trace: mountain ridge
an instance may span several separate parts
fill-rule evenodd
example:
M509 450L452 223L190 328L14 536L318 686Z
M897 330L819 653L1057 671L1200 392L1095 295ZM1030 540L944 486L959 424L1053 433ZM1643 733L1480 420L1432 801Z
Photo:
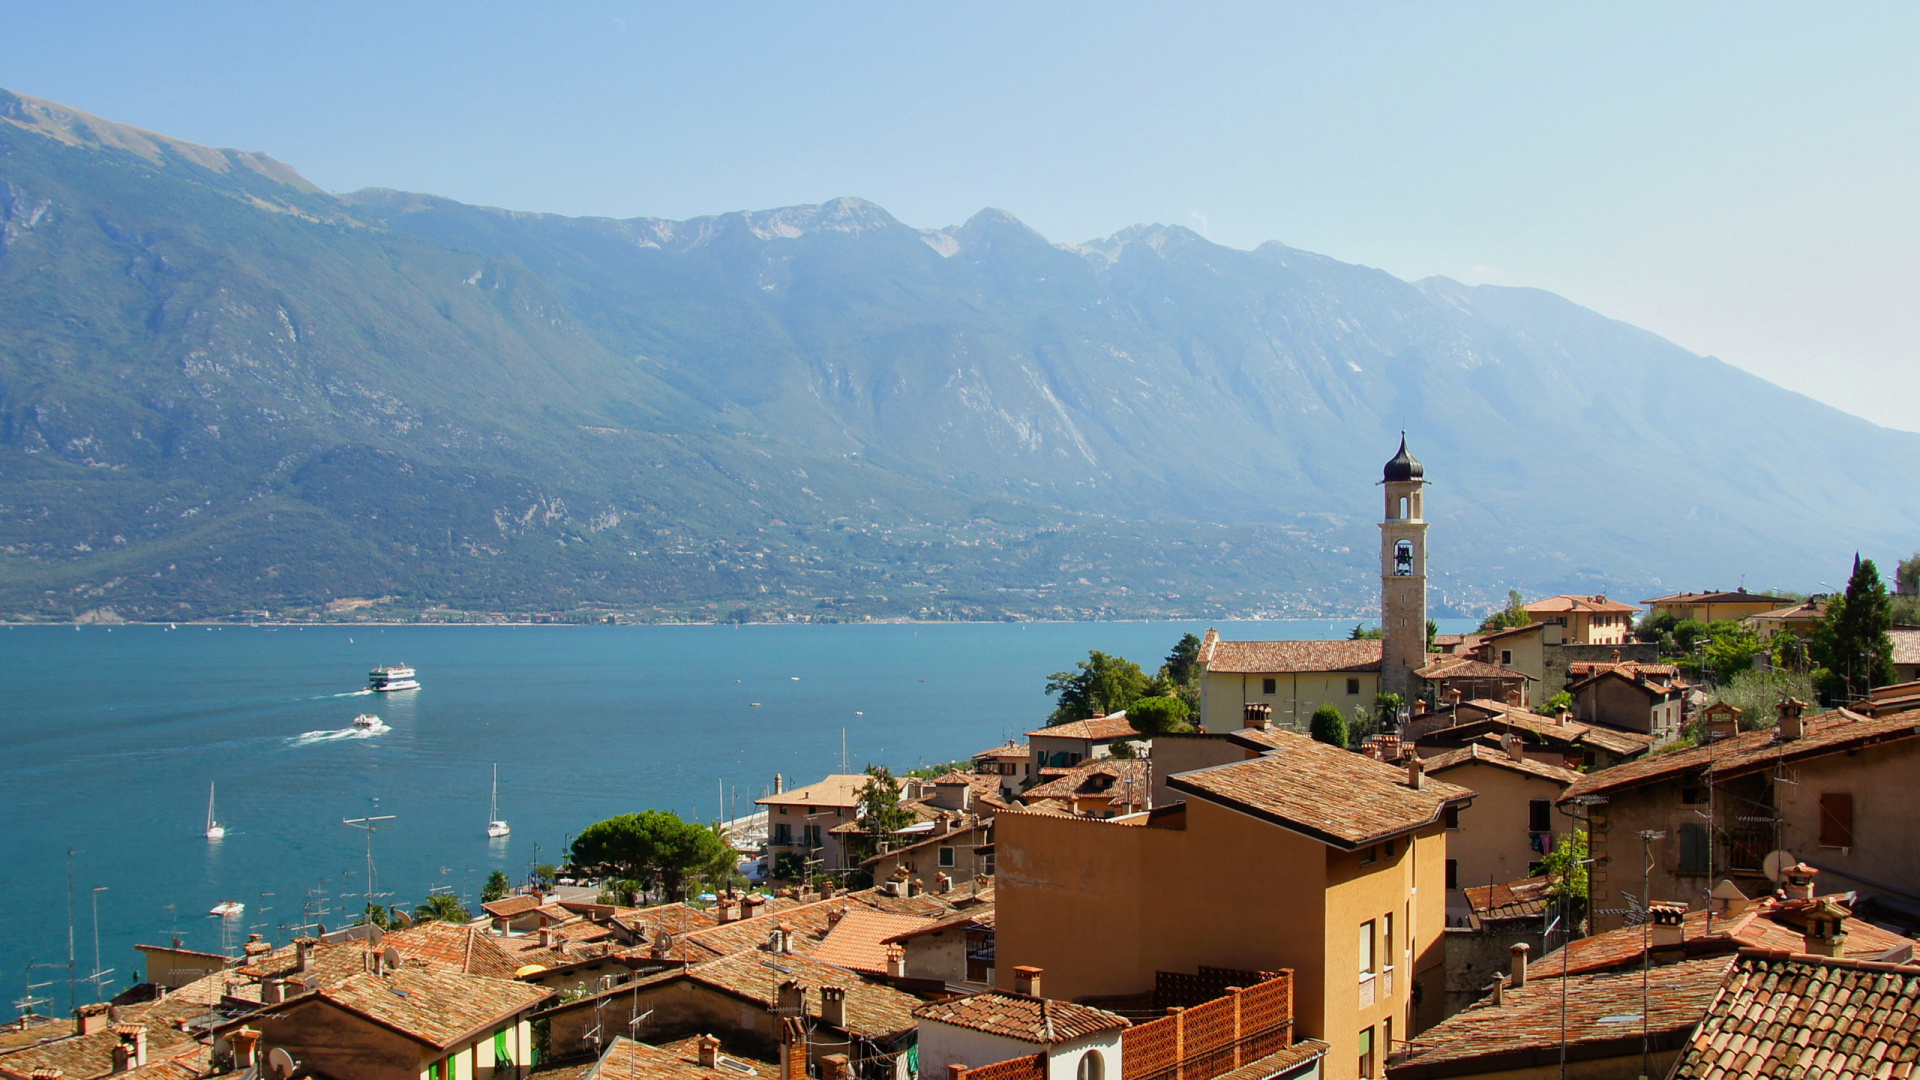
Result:
M1000 209L942 229L915 229L861 198L686 220L578 218L483 207L385 188L334 196L281 181L257 158L207 155L50 113L52 105L5 94L0 109L0 281L21 297L0 323L0 612L62 618L102 605L150 616L249 607L312 609L337 596L395 595L414 607L610 607L654 617L762 616L1083 617L1088 614L1348 613L1368 606L1376 467L1403 426L1436 478L1436 606L1472 611L1513 585L1598 592L1694 584L1731 566L1785 584L1860 544L1900 543L1920 529L1917 497L1857 461L1920 461L1920 437L1881 429L1546 292L1413 281L1269 242L1249 251L1221 247L1178 225L1138 225L1080 244L1054 243Z

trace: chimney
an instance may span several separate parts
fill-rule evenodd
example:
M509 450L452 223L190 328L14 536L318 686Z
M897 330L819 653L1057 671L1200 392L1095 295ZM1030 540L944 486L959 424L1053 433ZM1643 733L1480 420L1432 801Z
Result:
M886 961L888 976L894 978L906 978L906 956L904 948L899 945L895 944L887 946Z
M922 879L914 878L909 883L907 894L910 898L922 895L925 890L925 885Z
M1462 692L1456 688L1450 688L1447 693L1447 697L1450 705L1457 707L1462 699Z
M538 938L541 948L546 949L551 949L554 944L554 930L549 926L542 926L538 932Z
M775 951L784 954L791 954L794 929L790 924L782 923L776 929L778 947Z
M122 1042L112 1047L111 1056L110 1074L120 1074L128 1072L135 1067L132 1063L132 1048Z
M756 895L748 895L740 900L740 916L742 920L754 918L758 913L760 906L764 903L764 899Z
M702 1034L697 1041L697 1058L699 1066L709 1069L717 1069L720 1040L709 1034Z
M820 888L820 894L822 899L830 899L835 895L836 889L835 884L830 880L823 882Z
M104 1030L110 1021L109 1007L103 1003L78 1007L74 1014L76 1019L75 1034L85 1035Z
M302 937L295 940L296 958L295 972L304 972L308 969L316 942L312 937Z
M1528 957L1531 947L1523 941L1510 946L1511 962L1511 985L1516 990L1526 987L1528 978Z
M723 897L715 902L714 915L720 924L732 923L736 917L736 905L731 898Z
M948 1071L947 1080L966 1080L969 1070L967 1066L958 1063L948 1065Z
M777 795L784 793L784 778L782 774L776 773L774 780L773 793Z
M1022 994L1035 997L1041 997L1043 968L1028 966L1016 966L1014 970L1016 992Z
M112 1032L119 1040L114 1049L115 1072L126 1071L144 1066L147 1062L147 1030L144 1025L130 1024L113 1025ZM118 1067L123 1058L127 1062L125 1070Z
M821 1063L823 1080L849 1080L849 1059L844 1053L822 1056Z
M1616 664L1622 663L1622 650L1616 648L1611 651L1611 663Z
M846 1012L845 1003L847 988L838 986L822 986L821 991L821 1002L820 1019L825 1025L844 1030L846 1026Z
M1803 733L1803 714L1806 703L1790 697L1779 702L1777 714L1778 720L1778 738L1784 742L1800 738Z
M1506 702L1509 706L1518 707L1523 704L1523 698L1520 690L1509 690L1506 694Z
M1249 729L1268 730L1271 724L1272 708L1269 703L1247 703L1244 707L1244 726Z
M1430 711L1431 707L1429 702L1425 697L1415 699L1413 710L1413 715L1418 716L1426 715Z
M285 998L285 980L275 977L262 980L262 1004L273 1005L282 1003Z
M1524 757L1522 745L1513 735L1511 731L1503 731L1501 737L1501 747L1506 756L1513 761L1521 761Z
M1423 760L1416 754L1411 757L1406 766L1407 770L1408 784L1413 790L1424 790L1424 775L1425 769Z
M234 1067L238 1070L250 1069L254 1064L257 1045L261 1036L260 1032L247 1028L243 1028L232 1033L230 1038L234 1056Z
M1680 947L1684 941L1684 917L1687 909L1683 904L1664 902L1654 902L1649 905L1648 915L1652 923L1651 944L1655 950L1667 949Z
M950 892L952 887L952 881L950 876L946 872L942 872L937 875L935 889L936 893L943 894Z
M1805 952L1817 956L1832 958L1844 957L1844 946L1848 936L1845 926L1845 919L1851 912L1829 898L1821 900L1806 912L1807 926L1804 937Z
M804 1019L796 1016L782 1017L781 1054L780 1058L781 1080L808 1080L807 1032Z
M777 992L777 1005L783 1014L803 1019L806 1011L805 1000L807 988L805 984L793 979L788 979L779 984Z
M1783 898L1790 900L1811 900L1815 896L1815 879L1820 871L1804 863L1797 863L1784 871L1781 892Z
M846 913L845 908L840 908L827 913L827 925L829 933L836 928L844 918Z

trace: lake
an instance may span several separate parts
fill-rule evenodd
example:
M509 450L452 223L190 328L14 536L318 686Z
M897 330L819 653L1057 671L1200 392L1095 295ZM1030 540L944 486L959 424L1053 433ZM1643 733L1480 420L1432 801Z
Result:
M190 948L224 952L255 931L278 941L314 915L334 929L365 902L365 834L342 819L393 814L372 840L381 902L414 905L431 888L448 887L471 902L492 869L520 880L533 863L557 862L574 832L613 814L658 807L703 820L747 814L780 772L792 787L841 768L843 731L847 764L905 768L962 758L1041 725L1049 708L1044 679L1098 649L1128 656L1152 672L1183 632L1204 633L1205 623L1023 623L811 626L433 627L0 627L1 809L0 857L15 902L0 910L0 988L10 1001L33 982L56 1014L68 1008L68 869L70 857L76 972L94 971L94 905L106 997L139 978L137 943L163 944L176 935ZM1353 621L1216 623L1228 638L1343 637ZM378 696L362 692L370 667L403 662L418 667L421 690ZM498 764L500 813L514 828L503 840L485 837L492 767ZM225 840L204 839L209 783L216 783ZM357 713L377 713L387 729L371 736L350 727ZM209 918L207 909L229 899L248 905L238 919Z

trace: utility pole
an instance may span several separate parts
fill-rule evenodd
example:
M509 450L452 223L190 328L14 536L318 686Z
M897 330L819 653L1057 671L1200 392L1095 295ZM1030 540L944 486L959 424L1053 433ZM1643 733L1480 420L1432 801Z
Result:
M1641 1076L1651 1076L1650 1030L1648 1017L1651 952L1651 929L1653 922L1651 916L1650 873L1652 864L1651 855L1651 844L1654 840L1665 839L1665 831L1645 830L1638 833L1643 842L1643 896L1647 905L1648 915L1643 921L1643 958L1642 1013L1643 1059Z
M102 971L100 964L99 924L98 917L98 899L101 892L108 891L108 887L93 887L92 894L93 939L94 962L91 980L94 985L96 1004L101 1000L101 983L105 976L112 974L112 970Z

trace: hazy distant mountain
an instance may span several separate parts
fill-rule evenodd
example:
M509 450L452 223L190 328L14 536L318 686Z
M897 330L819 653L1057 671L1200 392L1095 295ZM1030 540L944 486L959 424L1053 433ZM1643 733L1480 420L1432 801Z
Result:
M62 615L105 605L130 615L287 608L358 595L491 608L618 607L853 613L1066 614L1088 608L1145 613L1347 609L1367 599L1378 471L1404 427L1432 477L1439 600L1472 605L1510 585L1616 591L1672 585L1812 584L1858 547L1905 553L1920 535L1920 437L1881 429L1546 293L1397 278L1271 243L1251 252L1221 248L1180 227L1137 227L1086 245L1055 245L997 210L945 231L914 230L860 199L683 222L568 218L497 210L384 190L329 197L266 156L204 149L0 91L0 610Z

